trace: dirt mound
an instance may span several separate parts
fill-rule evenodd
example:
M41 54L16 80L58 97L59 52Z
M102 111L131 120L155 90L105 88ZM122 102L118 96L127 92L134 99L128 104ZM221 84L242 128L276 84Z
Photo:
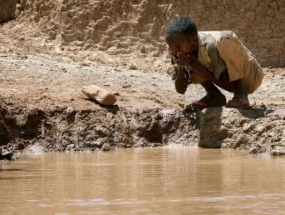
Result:
M4 35L0 35L0 39L5 43L11 43L11 38L19 43L7 45L12 46L22 47L25 52L33 50L33 52L72 57L76 61L84 61L101 62L108 65L123 66L128 68L161 73L170 72L170 64L167 54L167 48L163 36L166 26L175 15L190 15L196 22L200 30L220 30L229 29L234 31L251 51L256 55L262 66L270 66L277 67L285 65L285 59L278 57L283 55L282 47L284 34L283 15L282 10L283 6L281 1L274 2L266 1L258 4L254 1L243 1L237 4L230 0L225 1L220 5L215 1L203 2L179 0L175 1L147 0L140 1L136 0L108 0L104 1L76 0L49 1L45 0L21 0L15 7L15 1L6 2L6 9L13 2L14 16L18 17L16 21L0 27ZM223 13L226 19L221 19Z
M76 56L80 55L81 59L87 59L93 61L99 61L109 64L124 65L133 69L142 68L147 70L153 66L158 67L164 63L166 52L166 46L163 40L163 34L165 26L172 15L168 10L172 4L160 4L156 1L116 0L101 1L75 0L51 1L27 0L21 2L21 12L18 18L17 28L25 27L25 36L22 40L33 40L32 46L39 44L44 50L48 50L63 55ZM144 59L148 58L145 62L141 62L142 57Z
M164 45L159 43L166 21L165 12L162 11L167 9L168 5L163 5L163 8L159 8L156 1L113 0L103 1L74 0L50 1L29 0L22 4L23 10L19 18L20 21L30 23L36 23L36 26L42 30L47 35L49 40L57 40L60 45L75 45L79 48L84 50L94 48L102 51L106 51L111 54L118 54L131 53L137 50L143 54L153 51L165 51Z
M219 4L215 1L192 1L178 0L174 1L150 0L63 0L59 1L45 0L21 0L16 12L17 18L16 28L19 29L19 35L24 36L25 42L30 41L30 46L39 47L44 51L49 50L62 54L80 55L82 59L99 60L109 63L124 65L128 65L128 67L148 70L153 67L162 71L161 65L165 64L164 60L167 54L163 34L168 23L176 14L192 16L200 30L223 30L228 29L233 30L256 56L263 66L272 66L277 67L285 65L285 59L278 57L283 55L282 47L285 29L283 24L284 16L284 4L282 0L273 2L269 0L260 2L242 0L239 4L232 0L227 0Z

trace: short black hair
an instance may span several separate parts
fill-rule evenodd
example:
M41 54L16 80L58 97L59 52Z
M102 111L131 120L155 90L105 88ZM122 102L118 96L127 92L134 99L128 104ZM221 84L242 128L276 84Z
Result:
M197 35L198 33L197 28L195 23L190 17L186 16L178 16L173 19L168 26L165 33L165 37L178 35L181 34L192 36Z

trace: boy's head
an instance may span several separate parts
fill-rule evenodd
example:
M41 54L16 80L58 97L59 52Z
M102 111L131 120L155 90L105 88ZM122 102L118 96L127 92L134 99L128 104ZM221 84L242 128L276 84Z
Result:
M178 16L180 17L176 17L171 21L166 30L165 34L166 38L167 36L176 35L182 34L190 36L197 35L197 28L195 23L190 17L184 16Z
M168 26L165 33L165 38L168 45L170 54L174 56L175 57L178 52L182 52L185 54L191 54L191 55L197 52L198 50L198 33L197 28L195 23L190 17L184 16L180 16L173 19Z

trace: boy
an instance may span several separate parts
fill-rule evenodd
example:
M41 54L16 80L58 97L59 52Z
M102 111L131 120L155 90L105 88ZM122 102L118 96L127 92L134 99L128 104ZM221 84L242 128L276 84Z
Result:
M206 91L206 96L195 102L187 106L185 110L201 110L208 107L218 107L223 106L237 108L242 108L246 109L251 108L248 99L248 95L254 92L260 85L264 76L261 67L250 51L246 48L232 31L218 31L198 32L196 25L191 18L185 16L181 16L173 19L166 29L165 38L169 48L169 52L172 58L172 63L177 65L175 68L175 74L173 78L175 81L175 86L178 93L184 94L187 88L188 84L192 83L197 84L201 84ZM215 85L216 85L234 94L233 99L227 102L225 97Z

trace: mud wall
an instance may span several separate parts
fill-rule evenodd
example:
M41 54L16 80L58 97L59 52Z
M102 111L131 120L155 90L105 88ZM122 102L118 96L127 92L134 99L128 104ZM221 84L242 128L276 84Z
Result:
M17 0L1 0L0 3L0 23L8 20L14 19L15 17L16 6Z
M89 50L98 50L105 51L110 54L138 54L142 56L150 56L157 57L166 52L166 48L163 38L163 33L167 24L176 14L189 15L195 20L200 30L220 30L229 29L234 31L242 40L258 59L263 66L272 66L276 67L285 66L284 48L285 44L285 0L242 0L238 1L230 0L202 0L200 1L190 0L81 0L21 0L21 13L18 20L25 22L33 23L34 27L38 28L47 35L49 40L57 41L61 46L70 45L75 45L78 49Z

